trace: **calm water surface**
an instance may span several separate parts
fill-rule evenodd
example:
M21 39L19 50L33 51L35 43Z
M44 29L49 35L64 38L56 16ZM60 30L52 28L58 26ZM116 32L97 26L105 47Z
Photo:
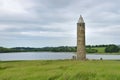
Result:
M0 61L4 61L19 60L52 60L67 59L72 59L72 56L75 56L77 54L70 52L23 52L19 53L0 53ZM90 59L100 59L101 58L105 60L120 60L120 55L105 55L91 54L87 54L87 58Z

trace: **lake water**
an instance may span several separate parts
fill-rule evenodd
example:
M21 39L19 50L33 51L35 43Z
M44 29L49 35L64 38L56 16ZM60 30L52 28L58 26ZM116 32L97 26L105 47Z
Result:
M52 60L67 59L72 59L72 56L75 56L75 53L69 52L22 52L18 53L0 53L0 61L5 61L20 60ZM104 60L120 60L120 55L106 55L92 54L87 54L87 58L90 59L98 59L102 58Z

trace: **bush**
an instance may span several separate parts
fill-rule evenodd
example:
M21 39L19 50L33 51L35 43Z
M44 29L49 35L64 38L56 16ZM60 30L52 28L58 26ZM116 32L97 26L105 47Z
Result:
M109 53L118 52L119 52L119 47L115 45L110 45L105 48L105 52Z

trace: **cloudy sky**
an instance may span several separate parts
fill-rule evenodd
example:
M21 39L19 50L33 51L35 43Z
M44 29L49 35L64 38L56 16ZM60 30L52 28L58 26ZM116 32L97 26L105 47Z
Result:
M92 44L90 45L99 44L119 44L120 42L120 36L119 38L120 32L120 4L120 0L0 0L0 46L7 47L23 47L21 46L28 47L35 47L56 46L75 46L76 44L76 24L80 15L80 13L83 17L86 24L86 44Z

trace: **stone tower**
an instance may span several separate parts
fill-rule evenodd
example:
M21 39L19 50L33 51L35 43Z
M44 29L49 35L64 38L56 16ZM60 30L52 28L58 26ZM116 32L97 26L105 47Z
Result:
M86 54L85 41L85 24L82 16L80 14L80 17L77 23L77 60L85 60L86 58Z

